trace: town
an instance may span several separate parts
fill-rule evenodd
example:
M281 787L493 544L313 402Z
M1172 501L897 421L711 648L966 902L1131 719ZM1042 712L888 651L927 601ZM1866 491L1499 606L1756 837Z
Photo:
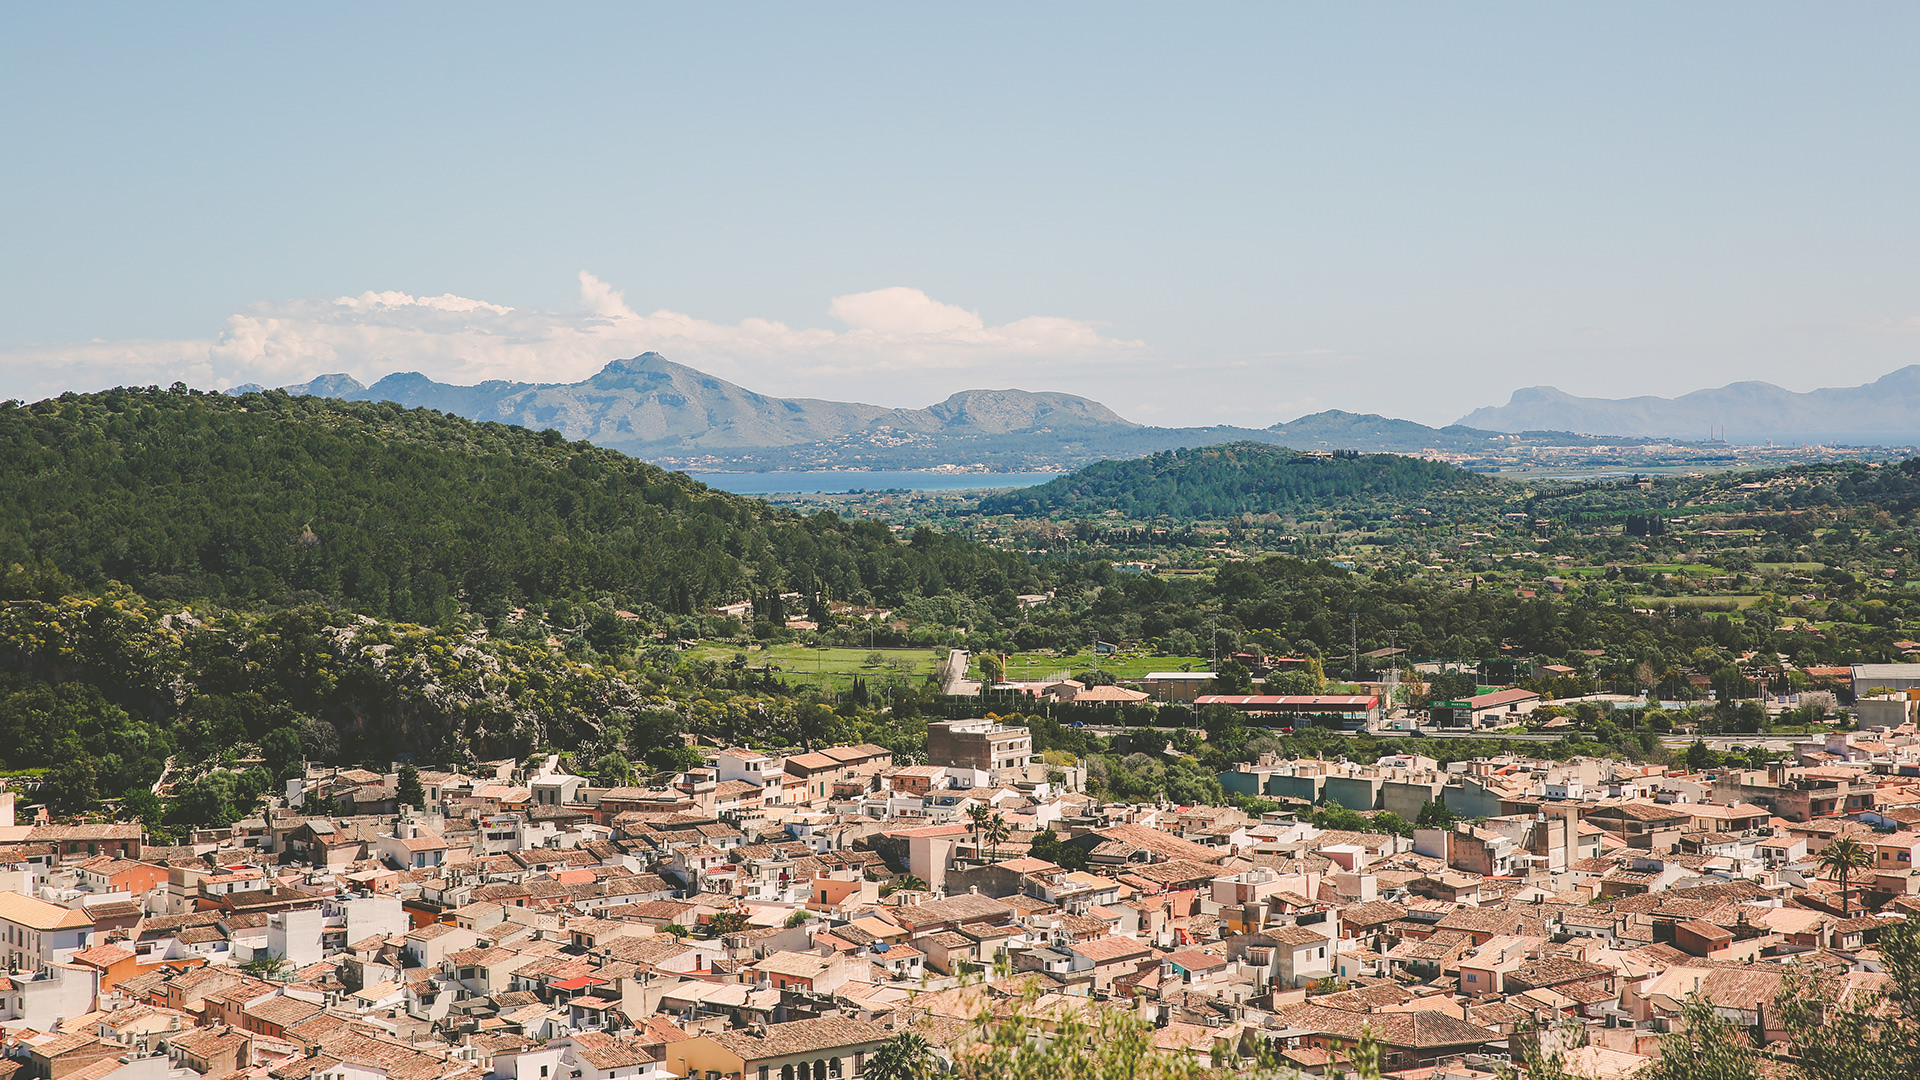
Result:
M1122 1013L1147 1033L1153 1054L1212 1068L1341 1075L1364 1053L1384 1076L1468 1080L1551 1063L1561 1076L1625 1078L1656 1062L1692 1008L1747 1031L1772 1059L1791 1054L1792 997L1815 985L1841 1004L1886 985L1880 945L1920 916L1920 742L1912 717L1920 664L1858 668L1856 728L1807 737L1764 766L1692 768L1600 758L1281 758L1269 753L1219 776L1238 806L1124 802L1090 796L1086 764L1037 750L1028 725L995 714L934 721L912 761L874 743L774 753L685 737L702 762L655 784L610 783L553 752L466 769L304 767L253 816L157 845L140 823L56 823L22 791L0 790L0 928L8 970L0 980L1 1078L49 1080L654 1080L796 1080L921 1074L899 1065L902 1046L920 1047L930 1069L954 1064L986 1030L1017 1012L1054 1037L1103 1012ZM1273 723L1386 724L1372 696L1194 695ZM1478 726L1471 700L1434 708ZM1493 712L1538 702L1507 690Z

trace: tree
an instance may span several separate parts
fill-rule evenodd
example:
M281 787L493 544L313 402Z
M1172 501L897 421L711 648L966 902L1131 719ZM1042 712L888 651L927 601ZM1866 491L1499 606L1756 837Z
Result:
M1086 865L1086 854L1083 849L1063 842L1050 826L1038 834L1031 845L1029 855L1069 870L1084 870Z
M977 848L983 844L989 824L994 812L990 805L983 803L975 803L966 809L969 820L969 831L973 838Z
M1029 855L1046 862L1055 863L1055 857L1061 845L1058 835L1050 826L1037 834L1030 844Z
M45 776L42 782L43 799L52 810L60 814L72 814L88 809L99 799L96 768L92 760L82 757L71 757L56 764Z
M1302 669L1270 673L1263 681L1263 692L1272 695L1317 695L1323 690L1323 680L1311 671Z
M1837 879L1840 887L1843 910L1842 917L1847 918L1850 912L1849 881L1855 872L1869 870L1873 865L1873 853L1863 844L1852 837L1842 836L1831 841L1818 856L1817 862L1823 872Z
M275 778L285 778L296 774L303 755L302 742L296 730L290 727L281 727L268 732L261 742L262 754L267 763L267 768Z
M659 928L661 932L675 938L684 938L690 935L687 927L681 924L675 923L666 923Z
M263 951L241 966L241 970L254 977L269 981L283 981L289 977L293 970L293 964L282 954L269 951Z
M784 921L784 926L790 929L800 926L814 918L812 913L804 909L797 909Z
M424 807L426 800L418 769L410 763L402 766L399 770L396 797L400 804L418 809Z
M122 797L121 808L123 813L139 821L151 830L157 829L165 814L165 803L148 788L137 788L129 791Z
M1210 1061L1185 1054L1162 1053L1154 1047L1154 1026L1130 1010L1100 1004L1074 1015L1037 1015L1031 995L1015 1001L1010 1010L984 1009L950 1050L957 1080L1061 1080L1067 1078L1134 1080L1202 1080L1208 1076L1233 1075L1254 1080L1277 1080L1299 1074L1279 1067L1259 1039L1215 1041ZM1380 1075L1381 1046L1370 1030L1363 1028L1358 1044L1348 1055L1347 1064L1361 1080L1372 1080Z
M1773 1005L1792 1046L1795 1070L1805 1080L1907 1080L1920 1072L1920 924L1911 921L1884 928L1878 941L1887 984L1881 992L1860 989L1841 1001L1836 978L1795 973L1784 981Z
M990 861L997 861L997 850L999 845L1007 840L1011 834L1011 828L1001 813L995 811L989 819L985 828L985 838L990 846Z
M1442 800L1433 800L1423 805L1417 816L1415 823L1419 828L1450 828L1457 818Z
M936 1062L931 1046L924 1037L910 1030L900 1033L876 1048L867 1060L865 1077L869 1080L925 1080L933 1074Z
M989 686L1005 681L1005 662L998 654L988 653L980 656L980 665L983 681Z
M703 928L706 938L717 938L744 931L748 925L748 917L745 912L736 910L727 910L716 913L709 919Z
M1660 1060L1638 1073L1638 1080L1758 1080L1757 1054L1745 1030L1715 1013L1714 1007L1695 993L1681 1005L1681 1024L1662 1039Z
M1697 739L1688 748L1685 754L1685 765L1689 771L1698 772L1718 764L1719 756L1706 745L1703 740Z
M618 752L609 752L601 757L595 765L595 775L602 785L609 787L625 786L631 783L634 777L634 770L627 758Z
M1233 695L1247 694L1252 690L1251 673L1245 664L1237 660L1230 659L1221 663L1214 672L1213 687L1214 693Z
M227 772L215 772L189 783L177 786L169 817L170 821L185 826L228 825L241 817L233 802L237 786L234 774Z
M1478 680L1473 674L1455 670L1436 672L1428 681L1427 690L1429 701L1450 701L1459 700L1472 696L1478 688Z
M1181 628L1175 628L1163 636L1159 653L1164 656L1189 657L1198 655L1201 647L1199 641L1191 631Z

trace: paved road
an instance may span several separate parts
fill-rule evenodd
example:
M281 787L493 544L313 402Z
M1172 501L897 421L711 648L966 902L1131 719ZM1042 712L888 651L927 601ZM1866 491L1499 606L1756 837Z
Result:
M1333 733L1354 737L1369 734L1379 738L1415 738L1454 739L1477 738L1554 743L1565 736L1554 733L1532 733L1500 734L1484 731L1459 731L1427 729L1418 735L1405 731L1379 731L1369 732L1337 731ZM1759 745L1773 752L1791 752L1794 746L1809 743L1818 744L1824 742L1824 735L1780 735L1766 736L1750 735L1711 735L1699 737L1711 748L1724 752L1737 747L1744 748ZM1104 737L1110 737L1128 732L1129 728L1107 725L1087 725L1080 730ZM1694 741L1695 736L1666 736L1661 739L1662 744L1672 749L1684 749ZM1174 728L1160 728L1170 732Z
M976 696L980 693L981 683L966 678L969 667L969 654L966 649L951 649L943 673L944 693L953 696Z

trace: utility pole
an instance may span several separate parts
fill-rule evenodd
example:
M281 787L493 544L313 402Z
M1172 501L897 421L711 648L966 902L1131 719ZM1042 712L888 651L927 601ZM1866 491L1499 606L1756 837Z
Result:
M1350 612L1350 682L1357 682L1357 612Z
M1387 635L1389 639L1389 653L1388 657L1390 666L1389 677L1387 687L1387 699L1384 715L1390 716L1394 708L1398 688L1397 651L1397 631L1388 631Z

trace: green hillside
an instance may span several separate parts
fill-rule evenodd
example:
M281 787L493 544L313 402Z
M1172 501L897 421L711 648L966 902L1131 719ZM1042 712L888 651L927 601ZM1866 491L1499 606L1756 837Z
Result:
M805 518L705 486L611 451L559 436L380 402L349 402L271 392L232 397L179 390L124 389L0 407L0 563L55 573L82 590L120 580L147 597L277 606L320 602L414 622L439 622L460 607L492 616L521 603L593 594L642 613L685 614L775 588L891 604L925 593L1027 589L1032 574L1020 559L924 532L903 543L877 522L849 523L827 514Z
M1309 506L1321 508L1360 497L1378 504L1380 499L1493 488L1494 481L1435 462L1391 454L1360 455L1342 451L1331 456L1307 454L1251 441L1169 451L1134 460L1101 462L1037 487L990 496L980 503L982 513L1073 516L1117 510L1129 518L1214 519L1248 513L1258 514L1293 511Z

